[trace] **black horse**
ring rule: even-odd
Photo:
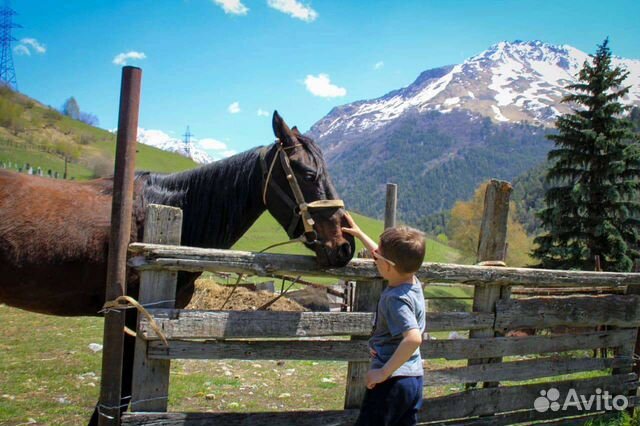
[[[131,241],[140,241],[143,235],[145,206],[150,203],[180,207],[183,211],[182,245],[199,247],[228,249],[243,235],[264,211],[268,210],[292,238],[298,238],[315,253],[320,265],[341,267],[348,263],[354,252],[354,238],[342,234],[341,227],[348,225],[340,202],[323,200],[337,200],[338,196],[328,175],[322,153],[311,139],[288,127],[276,111],[273,117],[273,129],[278,141],[270,146],[256,148],[223,160],[189,171],[167,175],[143,173],[136,176],[134,194],[134,212]],[[76,315],[95,316],[104,304],[113,179],[101,179],[84,183],[60,181],[0,171],[0,303],[40,313],[69,316]],[[131,390],[134,338],[125,335],[122,387],[123,406],[127,405]],[[179,273],[175,306],[182,309],[190,302],[198,273]],[[135,273],[129,273],[126,293],[137,299],[139,280]],[[129,328],[136,326],[135,312],[129,310],[126,321]],[[89,424],[97,424],[98,412],[96,408]]]

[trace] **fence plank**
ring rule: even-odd
[[[168,339],[204,339],[260,337],[312,337],[345,335],[358,336],[370,336],[374,313],[364,312],[341,313],[335,312],[286,312],[264,311],[211,311],[155,309],[150,311]],[[494,314],[482,313],[448,312],[446,313],[427,313],[427,331],[465,330],[493,326]],[[146,340],[159,339],[149,326],[148,319],[142,318],[139,331]]]
[[[157,245],[141,243],[134,243],[129,246],[130,252],[141,256],[130,259],[129,265],[140,270],[164,268],[174,270],[248,273],[261,276],[284,275],[326,276],[350,280],[358,280],[380,278],[372,259],[352,259],[347,266],[340,268],[323,268],[318,265],[316,259],[310,256],[258,253],[216,249],[206,249],[194,247]],[[416,275],[424,283],[461,283],[471,285],[483,285],[490,284],[550,287],[592,287],[596,286],[617,287],[632,285],[640,285],[640,274],[611,272],[567,271],[520,268],[447,264],[425,262]]]
[[[323,360],[364,362],[368,363],[369,358],[366,340],[293,340],[235,341],[170,341],[168,348],[159,341],[149,341],[148,356],[152,359],[232,359],[255,360]]]
[[[364,360],[349,363],[347,370],[347,379],[344,409],[359,408],[363,399],[366,388],[365,377],[369,367],[367,337],[352,337],[353,344],[358,345],[363,345],[366,356]],[[356,283],[354,303],[352,309],[356,311],[372,313],[376,311],[379,297],[384,287],[384,282],[381,278],[369,281],[359,281]],[[361,354],[361,349],[356,353]]]
[[[548,410],[544,412],[540,412],[536,410],[523,410],[506,413],[500,413],[495,415],[476,417],[471,419],[428,422],[421,423],[421,425],[428,426],[499,426],[535,422],[534,424],[542,424],[546,425],[549,423],[538,423],[542,421],[562,418],[565,419],[558,424],[563,424],[577,419],[566,419],[568,417],[585,415],[585,411],[572,406],[568,406],[565,410],[557,411]],[[591,420],[594,416],[600,419],[611,415],[615,416],[620,415],[618,411],[611,412],[607,413],[602,411],[598,412],[591,411],[588,415]],[[636,397],[629,399],[630,406],[637,406],[638,402]]]
[[[272,340],[250,341],[196,341],[172,340],[167,348],[159,341],[149,341],[148,356],[154,359],[283,359],[353,361],[368,362],[367,342],[363,340]],[[443,358],[454,360],[482,357],[508,356],[567,351],[579,349],[590,349],[602,347],[617,347],[627,342],[635,336],[635,329],[621,329],[612,331],[582,333],[573,335],[512,337],[496,337],[472,339],[429,340],[422,343],[421,352],[424,359]]]
[[[147,359],[147,342],[138,336],[136,343],[133,374],[132,397],[131,403],[132,409],[140,411],[167,411],[170,366],[170,360]],[[155,243],[164,243],[175,244],[180,242],[182,225],[182,211],[178,208],[150,204],[147,208],[144,235],[144,240]],[[173,271],[142,271],[140,279],[139,303],[143,304],[164,302],[153,306],[169,308],[173,307],[176,293],[177,273]]]
[[[133,412],[124,414],[122,418],[122,426],[144,425],[151,426],[237,426],[241,425],[264,426],[353,426],[359,410],[351,409],[349,410],[323,411],[299,411],[252,413],[143,413]],[[549,410],[543,413],[533,410],[526,410],[464,420],[441,421],[421,423],[430,426],[499,426],[525,422],[548,420],[584,414],[584,410],[578,410],[572,406],[565,410],[557,412]],[[588,417],[607,415],[606,413],[590,413]],[[633,399],[632,404],[637,406],[637,400]],[[566,419],[567,423],[573,419]]]
[[[633,362],[630,357],[604,358],[581,358],[575,359],[567,358],[549,357],[540,359],[506,362],[499,364],[488,364],[472,365],[464,367],[449,368],[425,371],[424,382],[426,386],[493,381],[519,381],[587,371],[592,371],[613,368],[629,368]]]
[[[579,333],[568,335],[511,337],[496,337],[469,339],[434,340],[422,343],[421,350],[424,358],[444,358],[450,360],[504,356],[510,356],[567,351],[581,349],[592,349],[602,347],[612,347],[619,346],[630,339],[635,335],[635,329],[620,329],[611,331]]]
[[[433,421],[472,417],[532,408],[535,399],[539,397],[542,390],[546,391],[552,386],[560,391],[562,401],[570,389],[574,389],[578,395],[595,395],[598,388],[603,391],[608,391],[612,395],[625,394],[630,390],[638,387],[637,376],[633,374],[622,374],[624,375],[606,376],[588,379],[580,379],[546,383],[539,383],[526,385],[473,389],[442,397],[426,399],[419,417],[419,421]]]
[[[540,297],[524,299],[502,300],[498,301],[496,307],[496,329],[539,328],[558,326],[585,327],[603,325],[609,325],[621,327],[635,327],[640,326],[640,295],[600,295],[598,296]]]
[[[145,425],[154,426],[244,426],[352,426],[357,418],[358,410],[353,409],[349,410],[321,411],[299,411],[252,413],[128,413],[123,416],[122,421],[123,426]]]

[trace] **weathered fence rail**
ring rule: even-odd
[[[342,278],[350,280],[371,280],[380,278],[371,259],[354,259],[344,268],[321,268],[313,257],[308,256],[261,253],[141,243],[132,243],[129,251],[136,256],[129,260],[130,266],[142,271],[147,270],[228,272],[252,274],[261,276],[280,275],[299,275]],[[423,283],[456,283],[477,286],[494,284],[503,286],[546,287],[619,287],[640,285],[640,274],[607,272],[571,271],[449,264],[425,262],[416,275]]]
[[[348,425],[354,422],[363,390],[362,377],[368,366],[367,337],[370,333],[376,296],[383,285],[372,260],[355,259],[345,268],[320,269],[312,257],[266,254],[143,243],[130,245],[130,265],[141,271],[140,301],[154,306],[149,311],[168,342],[168,346],[161,341],[146,318],[140,318],[138,327],[132,412],[123,415],[122,424],[205,425]],[[483,309],[475,312],[428,312],[426,324],[429,332],[469,331],[470,338],[424,340],[421,349],[426,366],[425,387],[485,383],[484,387],[472,388],[425,400],[419,419],[426,424],[453,425],[495,425],[563,418],[559,424],[579,424],[593,417],[612,414],[597,406],[587,410],[537,411],[532,403],[551,386],[565,394],[572,388],[579,394],[590,395],[606,391],[613,395],[629,395],[629,404],[634,405],[638,378],[633,372],[634,348],[640,324],[640,295],[617,294],[640,286],[640,274],[540,270],[491,266],[471,266],[425,263],[417,274],[423,282],[458,283],[474,286],[477,297],[492,299]],[[345,407],[343,411],[298,411],[271,413],[166,413],[171,359],[322,360],[349,362]],[[176,270],[248,273],[263,276],[278,275],[303,275],[336,277],[357,281],[354,309],[363,313],[177,310],[167,301],[175,290]],[[150,207],[164,210],[153,217],[156,230],[150,230],[146,241],[170,243],[178,239],[175,232],[180,222],[178,212],[166,207]],[[575,289],[620,289],[614,294],[572,294],[560,297],[511,298],[511,286],[518,288]],[[571,332],[524,336],[508,336],[506,330],[522,328],[551,329],[558,326],[571,327]],[[459,361],[470,360],[468,365],[433,369],[430,359]],[[611,348],[603,358],[590,358],[589,350]],[[546,381],[532,384],[528,380]],[[608,329],[595,329],[608,324]]]

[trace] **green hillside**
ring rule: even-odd
[[[107,131],[64,116],[54,109],[43,105],[21,94],[13,92],[5,87],[0,89],[0,164],[13,169],[24,168],[27,163],[34,168],[40,167],[46,175],[48,169],[62,177],[64,170],[65,157],[69,158],[68,171],[68,178],[83,180],[112,174],[115,151],[115,135]],[[198,166],[191,159],[142,144],[137,145],[136,169],[160,172],[171,172],[189,169]]]
[[[288,240],[286,233],[270,214],[265,212],[245,235],[234,245],[233,249],[249,251],[259,251],[267,247],[272,244]],[[433,239],[427,239],[427,248],[426,261],[431,262],[444,262],[451,263],[456,261],[459,256],[458,251]],[[354,213],[352,215],[361,228],[369,235],[376,240],[383,230],[383,222],[379,220],[374,219]],[[312,253],[301,244],[291,244],[270,249],[268,253],[281,253],[309,255]],[[357,251],[361,250],[364,246],[357,240]]]

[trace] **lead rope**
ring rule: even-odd
[[[113,300],[105,302],[101,311],[105,313],[111,310],[116,310],[136,308],[140,314],[144,315],[148,319],[150,327],[166,346],[169,346],[166,337],[153,317],[144,306],[132,297],[124,295],[122,295]],[[124,333],[137,337],[136,333],[131,330],[125,326]]]

